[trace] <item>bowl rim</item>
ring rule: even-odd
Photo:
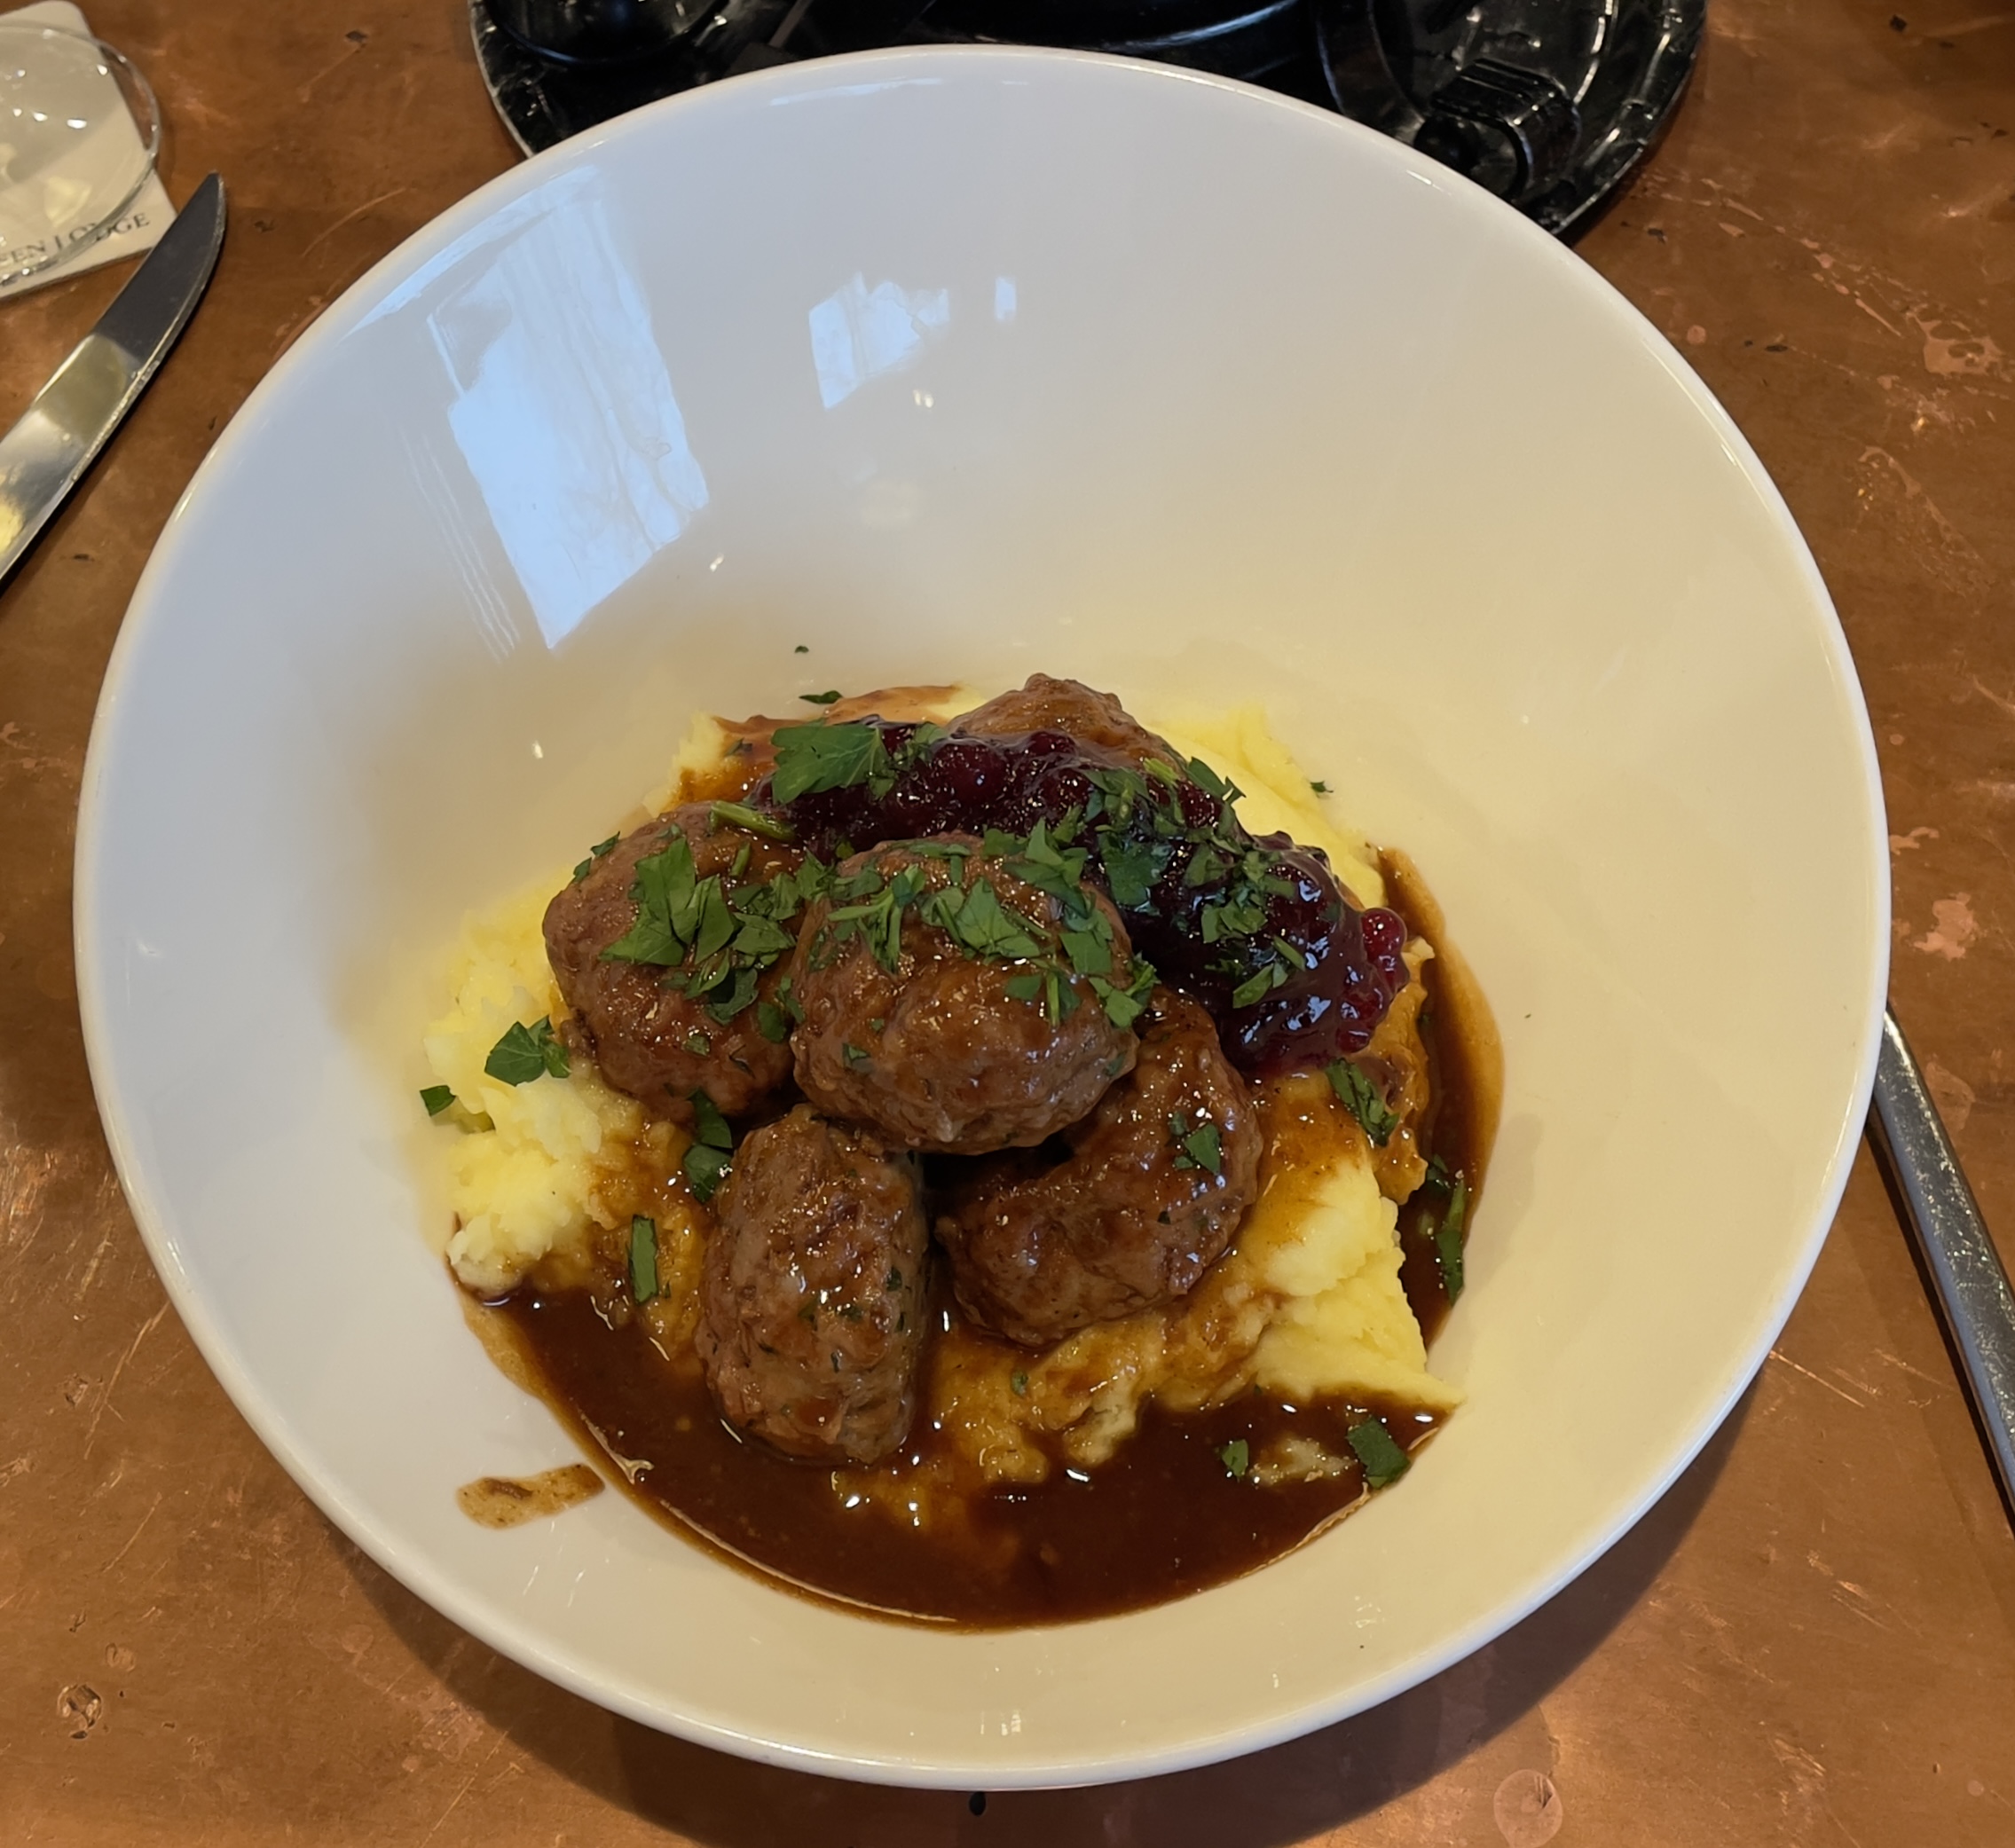
[[[1781,491],[1727,411],[1660,330],[1586,261],[1483,188],[1372,130],[1316,106],[1219,75],[1102,53],[1038,47],[934,45],[875,50],[760,71],[648,105],[506,169],[408,236],[349,287],[266,371],[217,437],[171,509],[133,593],[107,663],[87,745],[74,855],[74,945],[86,1059],[114,1168],[150,1257],[186,1331],[240,1414],[304,1494],[365,1554],[439,1613],[512,1661],[603,1708],[693,1742],[768,1765],[870,1783],[952,1789],[1052,1788],[1166,1775],[1262,1750],[1355,1716],[1431,1679],[1513,1628],[1588,1569],[1664,1496],[1723,1423],[1764,1362],[1803,1289],[1838,1209],[1872,1092],[1890,957],[1885,810],[1871,721],[1843,627],[1820,571]],[[1641,339],[1736,463],[1794,564],[1817,614],[1826,659],[1844,689],[1859,752],[1860,798],[1869,830],[1870,957],[1851,1084],[1814,1208],[1776,1298],[1764,1305],[1751,1350],[1734,1358],[1720,1391],[1656,1471],[1571,1553],[1431,1647],[1295,1710],[1161,1744],[1004,1766],[978,1755],[921,1758],[893,1742],[882,1752],[840,1753],[672,1710],[513,1627],[358,1507],[343,1485],[319,1472],[216,1322],[186,1270],[125,1121],[98,945],[105,941],[98,868],[108,797],[108,766],[141,645],[161,614],[157,593],[183,550],[196,508],[301,376],[355,328],[422,285],[470,231],[613,143],[652,132],[663,119],[761,106],[766,100],[967,76],[992,83],[1018,64],[1033,76],[1090,69],[1103,82],[1198,87],[1342,136],[1486,220]]]

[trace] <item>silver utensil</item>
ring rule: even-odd
[[[91,332],[64,360],[18,422],[0,440],[0,580],[4,580],[63,503],[142,392],[191,316],[213,271],[224,237],[226,202],[221,177],[213,172],[203,182]]]
[[[2008,1505],[2015,1510],[2015,1294],[1922,1075],[1892,1009],[1884,1019],[1869,1128],[1905,1201],[1911,1232],[1936,1291],[1938,1309],[1961,1364],[1962,1373]]]

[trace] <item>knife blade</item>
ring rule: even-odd
[[[193,313],[213,272],[225,230],[225,197],[219,174],[209,175],[91,332],[67,356],[16,424],[0,440],[0,581],[4,581],[67,498],[145,389]]]

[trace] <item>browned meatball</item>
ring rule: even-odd
[[[1127,713],[1115,696],[1099,692],[1079,681],[1035,673],[1019,689],[1004,693],[951,722],[952,730],[974,735],[1009,736],[1041,731],[1063,732],[1085,749],[1111,754],[1115,761],[1136,765],[1151,755],[1176,763],[1181,762],[1173,749]]]
[[[831,893],[808,909],[790,977],[801,1020],[793,1036],[797,1081],[807,1096],[831,1114],[872,1124],[896,1145],[939,1152],[973,1153],[1036,1144],[1086,1113],[1136,1058],[1136,1034],[1114,1022],[1133,1011],[1110,997],[1130,985],[1134,969],[1124,928],[1106,896],[1076,880],[1060,895],[1025,881],[968,836],[944,836],[933,842],[892,844],[856,856],[836,869]],[[1076,972],[1062,934],[1075,920],[1080,961],[1100,959],[1083,947],[1092,938],[1110,964],[1102,976]]]
[[[972,1319],[1027,1346],[1042,1346],[1091,1322],[1111,1319],[1185,1295],[1227,1247],[1256,1192],[1264,1133],[1243,1081],[1223,1054],[1212,1020],[1200,1006],[1168,988],[1157,988],[1133,1073],[1111,1089],[1093,1115],[1064,1133],[1071,1152],[1060,1164],[1032,1173],[1025,1159],[1003,1158],[983,1164],[952,1192],[935,1230],[950,1255],[957,1299]]]
[[[682,840],[690,850],[697,880],[720,876],[724,895],[742,901],[757,883],[793,869],[801,858],[795,849],[731,826],[715,826],[709,803],[678,807],[632,831],[550,901],[543,923],[547,955],[561,993],[577,1018],[563,1029],[577,1048],[595,1058],[605,1081],[682,1121],[690,1116],[690,1094],[703,1089],[726,1115],[743,1113],[785,1081],[791,1066],[786,1018],[775,1004],[795,919],[780,925],[763,968],[750,967],[755,995],[727,1020],[716,1015],[734,997],[732,980],[696,997],[675,986],[695,966],[688,948],[665,937],[663,963],[608,958],[604,953],[639,924],[640,864]]]
[[[871,1462],[896,1450],[907,1436],[915,1405],[915,1377],[924,1328],[924,1294],[928,1239],[913,1161],[888,1152],[873,1135],[830,1121],[801,1105],[785,1117],[751,1134],[740,1146],[718,1204],[719,1225],[704,1254],[697,1349],[713,1398],[728,1424],[795,1458],[819,1462]]]

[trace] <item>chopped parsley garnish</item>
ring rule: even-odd
[[[629,1277],[633,1301],[641,1306],[659,1294],[656,1230],[653,1219],[641,1215],[633,1215],[629,1250]]]
[[[1134,963],[1134,981],[1124,990],[1102,976],[1090,977],[1091,987],[1098,996],[1112,1024],[1122,1031],[1133,1026],[1147,1007],[1147,999],[1155,980],[1155,971],[1144,958],[1136,957]]]
[[[1273,989],[1286,982],[1286,971],[1278,961],[1269,961],[1233,990],[1232,1004],[1236,1009],[1254,1005]],[[1204,913],[1206,941],[1210,940],[1209,922],[1229,907]]]
[[[978,956],[1008,960],[1032,960],[1044,954],[1038,924],[1003,903],[996,887],[983,877],[964,886],[948,885],[934,894],[924,911],[927,921],[947,931],[964,949]]]
[[[834,704],[843,696],[838,689],[830,689],[820,693],[799,696],[800,700],[806,703],[822,706]]]
[[[1186,765],[1190,779],[1208,794],[1228,804],[1236,802],[1244,793],[1235,784],[1224,778],[1200,758],[1192,757]]]
[[[571,883],[579,884],[592,869],[595,861],[607,855],[618,844],[620,835],[613,835],[607,839],[592,846],[587,856],[574,868]]]
[[[1215,1122],[1208,1121],[1194,1129],[1190,1129],[1180,1114],[1170,1114],[1169,1123],[1171,1139],[1179,1144],[1185,1152],[1176,1157],[1174,1166],[1179,1169],[1201,1168],[1216,1177],[1222,1174],[1222,1145],[1220,1130]]]
[[[744,804],[727,801],[715,801],[710,806],[710,822],[713,828],[731,827],[779,842],[789,842],[795,838],[795,831],[786,818],[759,811]]]
[[[437,1117],[457,1102],[452,1087],[445,1085],[433,1085],[421,1089],[419,1094],[429,1117]]]
[[[1327,1076],[1334,1095],[1350,1110],[1375,1147],[1385,1147],[1401,1119],[1389,1107],[1376,1085],[1350,1060],[1340,1058],[1327,1066]]]
[[[1109,976],[1113,966],[1110,932],[1067,930],[1061,932],[1060,941],[1074,970],[1079,974]]]
[[[857,1070],[864,1068],[871,1062],[870,1053],[849,1042],[842,1042],[842,1059],[849,1069]]]
[[[707,1057],[711,1051],[711,1042],[705,1034],[697,1030],[688,1035],[684,1042],[685,1050],[693,1056],[702,1058]]]
[[[1104,860],[1108,885],[1116,906],[1122,909],[1136,910],[1146,908],[1153,885],[1162,869],[1152,845],[1134,845],[1114,839],[1106,848]]]
[[[1011,1389],[1016,1396],[1026,1396],[1028,1389],[1028,1376],[1025,1371],[1017,1370],[1011,1376]]]
[[[858,936],[864,938],[878,963],[893,972],[900,958],[903,912],[928,889],[929,875],[923,867],[904,867],[885,881],[876,869],[871,896],[830,909],[821,939],[835,949]],[[848,881],[849,895],[855,884],[866,885],[861,875]]]
[[[879,728],[862,722],[842,722],[778,727],[775,735],[776,762],[771,786],[773,800],[785,805],[806,794],[851,787],[865,782],[880,792],[893,785],[894,774]]]
[[[1083,805],[1039,822],[1026,837],[987,825],[979,855],[1058,901],[1053,918],[1011,938],[992,909],[1008,913],[1008,931],[1018,924],[999,888],[982,897],[964,873],[927,896],[925,921],[948,932],[969,954],[1029,963],[1010,993],[1060,1021],[1081,1002],[1088,983],[1115,1026],[1132,1028],[1150,996],[1151,977],[1114,985],[1111,916],[1096,907],[1088,877],[1102,881],[1121,914],[1145,915],[1192,940],[1181,960],[1209,973],[1236,1011],[1283,1005],[1317,966],[1324,927],[1339,920],[1345,900],[1333,887],[1325,893],[1297,849],[1255,841],[1234,813],[1242,791],[1205,761],[1149,755],[1135,766],[1080,764]],[[928,761],[947,734],[934,723],[885,725],[876,720],[780,727],[767,800],[782,806],[810,794],[859,787],[881,805],[914,766]],[[885,967],[896,954],[895,902],[838,921],[878,941]],[[905,843],[908,851],[963,864],[973,851],[955,842]],[[1283,935],[1279,900],[1294,900],[1294,942]],[[880,896],[878,888],[834,896],[839,908]],[[838,860],[851,857],[849,845],[821,837]]]
[[[1311,780],[1309,786],[1311,791],[1319,796],[1326,796],[1331,792],[1330,787],[1325,781]]]
[[[1180,767],[1150,757],[1137,768],[1102,767],[1084,772],[1093,787],[1082,816],[1088,843],[1094,846],[1114,903],[1122,912],[1165,916],[1169,881],[1181,887],[1184,933],[1193,932],[1216,953],[1210,966],[1229,980],[1232,1007],[1253,1008],[1313,966],[1307,951],[1268,931],[1272,900],[1296,893],[1304,877],[1283,863],[1283,850],[1262,845],[1247,833],[1233,811],[1243,792],[1200,759]],[[1185,806],[1184,790],[1193,787],[1218,805],[1211,821],[1195,823]]]
[[[568,1049],[557,1039],[548,1017],[529,1027],[516,1022],[503,1034],[489,1054],[484,1068],[486,1074],[511,1086],[517,1086],[535,1080],[543,1074],[563,1079],[569,1072]]]
[[[704,1089],[696,1089],[689,1097],[695,1118],[695,1140],[683,1157],[682,1171],[696,1198],[703,1204],[710,1202],[732,1160],[733,1137],[728,1123]]]
[[[734,884],[734,874],[699,878],[690,844],[682,831],[672,829],[662,849],[639,860],[631,892],[638,911],[629,931],[602,952],[602,959],[649,964],[666,970],[663,984],[705,1004],[707,1014],[724,1026],[756,1001],[760,976],[793,948],[794,936],[782,926],[827,888],[830,872],[815,855],[807,855],[798,866],[759,881]],[[715,804],[714,811],[728,810],[728,824],[744,828],[745,814],[760,833],[773,833],[773,817],[731,804]],[[759,1031],[780,1042],[789,1029],[777,1030],[774,1011],[766,1026],[759,1016]],[[746,869],[745,842],[735,865]]]
[[[901,1290],[903,1286],[903,1276],[900,1269],[892,1267],[885,1281],[885,1292],[892,1294]]]
[[[1112,980],[1115,939],[1112,919],[1083,882],[1087,851],[1067,845],[1069,826],[1052,830],[1040,823],[1027,838],[990,830],[980,852],[1013,877],[1056,900],[1060,919],[1053,927],[1004,902],[999,886],[973,863],[972,849],[957,842],[919,841],[901,844],[901,852],[946,868],[946,884],[935,885],[928,864],[910,864],[886,875],[875,861],[830,883],[832,906],[809,948],[813,968],[826,968],[848,944],[860,939],[882,968],[894,972],[901,959],[902,926],[908,915],[942,932],[968,956],[1027,965],[1004,984],[1009,997],[1042,1007],[1053,1024],[1069,1018],[1084,1000],[1075,983],[1088,980],[1114,1026],[1130,1028],[1145,1008],[1155,979],[1152,964],[1135,957],[1125,986]],[[851,1064],[858,1049],[846,1050]]]
[[[800,655],[808,654],[810,650],[807,645],[800,644],[795,646],[793,652]]]
[[[1249,1442],[1242,1437],[1230,1441],[1220,1448],[1217,1453],[1229,1476],[1234,1479],[1242,1479],[1248,1472],[1250,1466]]]
[[[1383,1488],[1405,1474],[1410,1467],[1410,1459],[1379,1419],[1368,1418],[1350,1427],[1347,1435],[1350,1444],[1363,1467],[1366,1486],[1374,1490]]]
[[[1468,1193],[1465,1176],[1458,1171],[1452,1181],[1448,1207],[1433,1233],[1438,1268],[1445,1294],[1452,1302],[1460,1295],[1464,1286],[1464,1247]]]
[[[792,1024],[791,1017],[784,1009],[769,1001],[760,1001],[757,1004],[757,1025],[759,1032],[764,1039],[773,1043],[782,1044],[789,1038]]]

